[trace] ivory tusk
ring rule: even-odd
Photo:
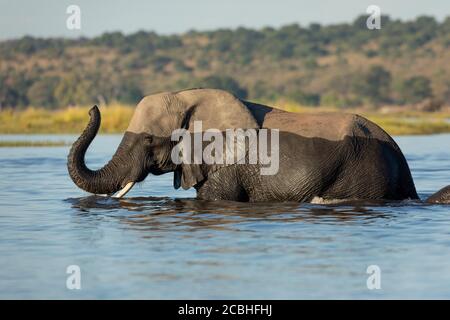
[[[134,186],[135,182],[128,182],[126,186],[117,193],[116,194],[111,197],[113,198],[121,198],[129,192],[133,186]]]

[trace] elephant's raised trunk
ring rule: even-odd
[[[103,168],[94,171],[87,168],[84,160],[87,149],[96,135],[100,126],[101,120],[100,111],[96,105],[89,110],[90,120],[87,126],[81,135],[72,146],[72,147],[68,156],[68,161],[67,165],[70,176],[76,185],[85,191],[96,194],[111,194],[121,189],[122,185],[121,185],[123,177],[118,173],[124,171],[119,169],[120,157],[120,146],[119,148],[111,160]]]

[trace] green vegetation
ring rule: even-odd
[[[423,76],[415,76],[405,80],[402,84],[400,92],[402,97],[403,101],[408,101],[413,103],[417,103],[427,98],[431,98],[433,96],[432,91],[431,85],[431,81],[427,78]]]
[[[380,107],[385,104],[410,106],[431,98],[438,105],[450,104],[450,16],[440,23],[431,17],[423,16],[411,21],[393,20],[383,15],[381,30],[368,30],[365,24],[367,16],[359,16],[354,22],[323,26],[318,24],[303,26],[294,24],[275,29],[270,27],[259,30],[240,28],[233,30],[223,29],[205,32],[192,31],[179,35],[165,36],[143,31],[124,36],[121,32],[106,33],[91,39],[45,39],[29,37],[0,42],[0,108],[21,109],[32,105],[48,109],[66,108],[67,106],[117,103],[134,105],[144,95],[166,90],[173,91],[198,86],[224,88],[243,98],[260,101],[285,99],[312,106],[325,105],[343,108],[362,106]]]
[[[376,65],[370,67],[368,71],[361,76],[356,79],[354,86],[357,92],[359,92],[362,97],[367,99],[371,103],[377,105],[383,102],[387,102],[389,98],[389,93],[391,82],[391,73],[380,66]]]
[[[214,88],[226,90],[243,99],[247,98],[247,89],[240,87],[239,83],[231,77],[225,76],[209,76],[204,78],[198,79],[188,80],[184,79],[178,82],[177,85],[178,87],[187,88],[196,88],[200,87],[207,88]]]
[[[66,142],[62,141],[25,141],[19,140],[21,141],[0,141],[0,148],[3,147],[50,147],[65,146],[70,145]]]

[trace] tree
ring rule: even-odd
[[[54,91],[54,95],[57,102],[60,107],[65,107],[67,106],[80,104],[83,105],[88,105],[92,103],[92,101],[96,101],[97,97],[96,91],[97,91],[99,84],[92,79],[90,79],[85,75],[71,73],[66,76],[62,78],[56,86]]]
[[[169,57],[165,56],[155,56],[155,57],[151,59],[153,66],[155,72],[162,72],[166,66],[167,65],[171,62],[173,61],[173,59]]]
[[[27,96],[30,104],[34,106],[41,107],[53,107],[57,105],[56,100],[54,96],[54,90],[58,82],[58,78],[54,77],[46,77],[34,82],[28,90],[27,92]]]
[[[23,73],[12,72],[12,73],[4,75],[0,75],[0,107],[20,107],[28,105],[28,100],[26,94],[25,94],[28,89],[30,82]]]
[[[260,100],[275,100],[277,96],[278,92],[272,87],[269,84],[262,80],[257,80],[250,89],[250,91],[249,95],[251,99]]]
[[[296,102],[302,105],[311,106],[318,106],[320,102],[320,95],[316,94],[303,92],[300,90],[296,90],[294,91],[289,93],[288,96],[291,99],[295,102]]]
[[[128,104],[136,104],[143,97],[143,93],[139,86],[133,81],[128,81],[121,85],[117,96],[118,97],[114,97],[120,102],[122,102]]]
[[[4,107],[13,107],[20,106],[22,100],[19,92],[18,92],[12,88],[4,86],[0,86],[0,109]]]
[[[201,87],[221,89],[224,90],[229,91],[238,97],[243,99],[247,98],[247,94],[248,94],[246,89],[241,87],[237,81],[231,77],[227,76],[209,76],[202,79],[195,81],[195,86]]]
[[[411,23],[412,25],[408,37],[406,37],[406,41],[411,48],[415,49],[422,46],[433,39],[436,35],[438,29],[438,25],[434,17],[424,16],[420,16],[415,21]]]
[[[391,80],[391,76],[390,72],[386,70],[381,66],[377,65],[370,67],[368,71],[361,77],[356,77],[353,87],[356,94],[364,97],[368,99],[370,103],[379,104],[380,102],[384,102],[389,99]]]
[[[417,103],[425,99],[433,96],[431,85],[431,81],[427,78],[423,76],[414,76],[410,78],[405,80],[404,80],[401,86],[400,92],[402,99],[404,103]]]

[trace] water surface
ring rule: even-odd
[[[152,298],[156,299],[237,298],[265,299],[336,298],[450,298],[450,206],[426,205],[413,202],[332,206],[290,203],[260,204],[197,201],[193,190],[177,191],[172,188],[172,174],[156,177],[150,176],[121,200],[91,196],[78,189],[71,181],[66,170],[67,147],[21,147],[0,149],[0,298],[54,298],[67,299],[90,298]],[[423,199],[450,182],[450,135],[396,137],[409,162],[420,195]],[[97,137],[87,155],[87,164],[93,168],[101,167],[111,156],[122,137],[110,135]],[[66,267],[77,264],[81,270],[81,290],[69,290],[66,286]],[[366,285],[368,265],[378,265],[381,270],[381,290],[369,290]],[[0,139],[68,140],[73,141],[76,137],[70,136],[0,136]]]

